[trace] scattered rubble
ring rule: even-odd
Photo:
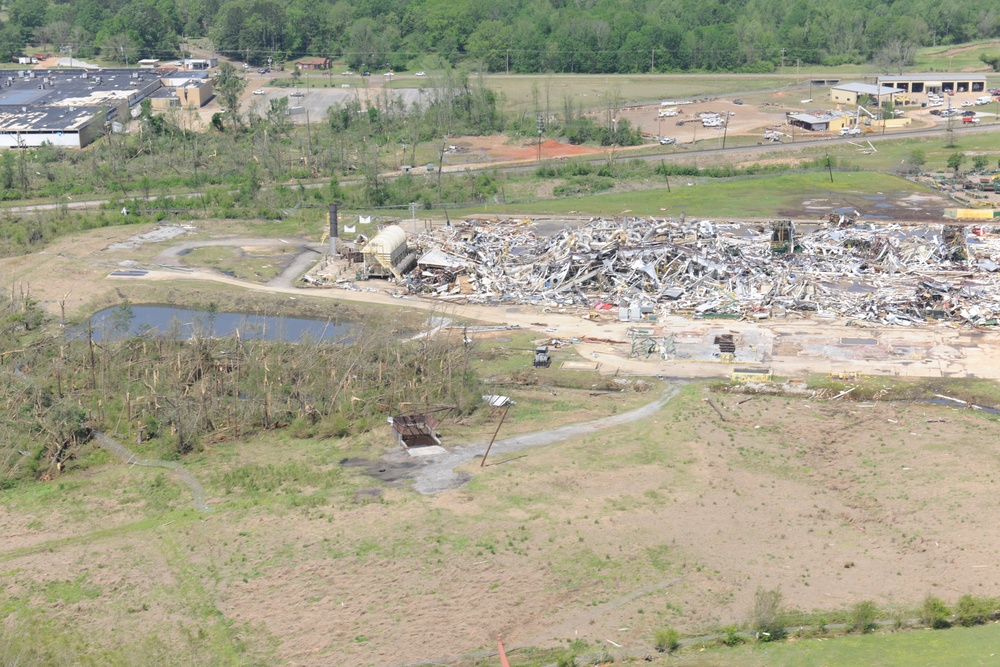
[[[160,225],[150,231],[130,237],[123,241],[110,244],[106,247],[106,250],[128,250],[137,248],[142,245],[148,243],[156,243],[170,240],[188,232],[196,230],[195,226],[188,224],[186,225]]]
[[[462,303],[535,305],[545,308],[580,307],[588,319],[599,319],[603,311],[616,310],[619,321],[654,321],[673,313],[723,319],[783,317],[806,312],[822,317],[845,317],[857,323],[872,322],[905,326],[932,321],[951,321],[976,325],[995,324],[1000,311],[1000,233],[991,226],[931,225],[920,228],[858,221],[854,214],[833,215],[827,220],[798,228],[789,221],[758,224],[643,218],[595,219],[575,229],[566,228],[552,236],[538,236],[526,220],[476,220],[440,228],[409,238],[409,247],[417,252],[416,268],[396,282],[410,292]]]

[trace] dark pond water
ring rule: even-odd
[[[178,340],[186,340],[196,335],[223,338],[238,335],[245,339],[259,339],[281,342],[318,341],[347,342],[357,327],[357,323],[302,318],[226,312],[214,312],[171,306],[145,305],[133,305],[125,308],[113,307],[95,313],[90,319],[95,341],[114,340],[144,333],[167,334]],[[87,328],[86,324],[74,330],[73,334],[87,336]]]

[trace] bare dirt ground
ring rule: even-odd
[[[866,598],[885,606],[912,607],[929,591],[952,601],[963,593],[998,595],[985,570],[1000,556],[1000,532],[992,523],[995,453],[986,446],[995,423],[980,413],[930,405],[849,402],[795,398],[713,395],[726,421],[704,402],[704,388],[692,387],[645,421],[498,458],[498,465],[465,469],[474,479],[466,486],[429,497],[350,473],[350,485],[321,504],[303,502],[310,492],[289,482],[267,496],[221,490],[217,471],[236,465],[271,465],[286,453],[339,477],[344,473],[321,459],[336,458],[344,443],[303,443],[294,450],[269,440],[212,447],[196,466],[216,512],[193,522],[154,522],[150,529],[103,533],[75,525],[62,504],[17,506],[0,517],[3,532],[30,518],[39,548],[23,554],[3,547],[6,596],[48,607],[54,618],[102,637],[155,624],[197,625],[197,609],[214,609],[241,630],[251,648],[262,636],[274,639],[278,661],[301,665],[391,665],[427,660],[449,665],[464,664],[458,655],[490,646],[498,634],[509,645],[556,645],[575,638],[649,651],[653,630],[669,624],[693,633],[746,619],[756,587],[780,587],[791,609],[839,610]],[[68,603],[63,588],[70,570],[88,593],[81,601]],[[85,484],[63,492],[69,500],[95,490]],[[138,484],[150,471],[133,470],[126,473]],[[186,506],[191,499],[179,491],[172,504]],[[357,494],[374,486],[380,494]],[[71,541],[52,541],[71,532]]]

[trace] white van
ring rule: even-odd
[[[992,97],[988,95],[986,96],[982,96],[977,98],[975,102],[976,105],[989,105],[992,101]]]

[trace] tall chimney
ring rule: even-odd
[[[331,258],[337,254],[337,239],[339,235],[338,224],[338,206],[335,202],[329,205],[329,225],[330,253]]]

